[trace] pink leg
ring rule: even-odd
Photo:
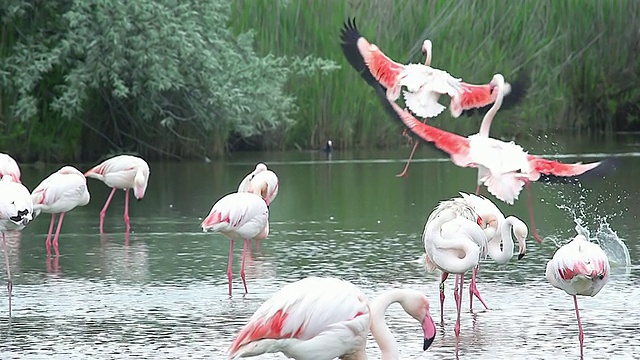
[[[11,318],[11,313],[12,303],[11,298],[12,300],[12,284],[10,266],[8,254],[8,248],[6,243],[5,234],[6,233],[2,232],[3,252],[4,250],[5,259],[7,274],[7,286],[9,302],[9,315]]]
[[[528,199],[528,204],[530,215],[530,219],[532,231],[532,234],[535,240],[541,243],[543,241],[537,232],[535,222],[533,211],[533,206],[531,193],[530,186],[530,182],[526,180],[525,184],[526,184]]]
[[[584,335],[582,327],[581,320],[579,314],[579,309],[577,301],[577,296],[573,294],[575,310],[577,318],[579,330],[580,353],[582,359],[583,357],[583,347]]]
[[[410,163],[416,151],[419,144],[419,142],[416,142],[414,145],[406,164],[402,172],[396,175],[398,177],[405,177],[407,176],[407,172],[410,165]]]
[[[55,220],[55,214],[51,214],[51,219],[45,244],[47,251],[47,255],[50,256],[51,238],[52,233]]]
[[[476,188],[475,194],[477,195],[481,195],[481,186],[479,183]]]
[[[228,280],[228,284],[229,296],[233,295],[232,294],[232,268],[233,256],[234,240],[230,240],[230,245],[228,263],[227,274]]]
[[[103,228],[104,220],[106,213],[106,211],[117,189],[113,188],[103,208],[100,213],[100,234],[104,234]]]
[[[440,294],[440,301],[441,323],[444,324],[443,312],[444,306],[445,295],[444,292],[444,283],[446,279],[447,279],[449,274],[445,272],[443,272],[441,276],[441,282],[439,286]]]
[[[126,230],[127,234],[130,230],[130,226],[129,211],[129,195],[130,189],[126,189],[125,192],[125,202],[124,219],[126,226]]]
[[[243,283],[245,290],[245,294],[248,293],[246,282],[245,267],[245,263],[248,250],[251,246],[251,240],[249,239],[245,239],[244,241],[241,262],[241,272],[240,272]]]
[[[456,276],[458,281],[459,278],[459,287],[456,287],[455,292],[456,290],[457,313],[458,311],[456,324],[454,330],[457,339],[459,337],[460,329],[460,318],[461,308],[462,292],[464,280],[464,274],[460,274]]]
[[[260,245],[259,240],[255,240],[255,247],[257,252],[260,251]]]
[[[484,301],[481,297],[478,290],[477,291],[476,283],[476,279],[478,270],[478,266],[475,266],[473,270],[472,276],[469,293],[470,295],[470,311],[472,311],[473,296],[476,296],[480,302],[484,305],[485,309],[488,309],[488,307]]]
[[[56,256],[59,256],[58,241],[59,235],[61,228],[63,220],[65,213],[63,212],[61,212],[58,221],[58,225],[56,231],[53,241],[53,243],[54,249],[56,253]]]

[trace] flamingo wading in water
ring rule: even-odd
[[[201,224],[203,231],[219,232],[229,238],[230,244],[227,273],[228,281],[229,296],[232,296],[232,269],[234,240],[243,240],[243,248],[241,264],[241,276],[246,294],[248,292],[246,283],[245,270],[245,261],[247,252],[251,245],[251,239],[260,240],[265,239],[269,233],[269,225],[268,221],[269,211],[265,201],[261,196],[251,193],[232,193],[223,197],[214,204],[210,212]]]
[[[588,296],[594,297],[599,292],[609,280],[610,268],[609,262],[606,254],[597,244],[590,242],[584,235],[577,235],[572,241],[559,248],[547,264],[546,271],[546,276],[551,285],[566,292],[573,297],[579,332],[580,354],[583,358],[583,349],[584,335],[581,322],[577,300],[577,295]]]
[[[485,257],[487,253],[487,238],[480,225],[481,219],[472,207],[467,204],[463,199],[456,198],[441,202],[428,217],[423,234],[423,242],[426,255],[426,271],[433,271],[439,269],[443,272],[440,287],[441,319],[443,323],[444,287],[444,282],[449,274],[456,274],[454,293],[457,309],[457,318],[454,330],[457,339],[459,338],[462,291],[464,282],[464,274],[477,266],[481,258]]]
[[[393,303],[399,303],[407,313],[421,324],[424,335],[422,349],[427,350],[435,338],[436,328],[430,315],[428,299],[418,291],[407,289],[395,289],[382,292],[371,304],[360,289],[349,282],[334,278],[308,277],[285,286],[259,307],[234,340],[229,350],[229,359],[255,356],[266,353],[283,352],[287,357],[299,360],[330,360],[338,357],[342,359],[367,359],[365,349],[367,336],[370,330],[382,353],[382,360],[396,360],[400,358],[398,346],[384,320],[386,309]]]
[[[140,200],[144,197],[148,183],[150,173],[148,164],[141,158],[129,155],[118,155],[107,160],[84,173],[85,177],[94,178],[104,182],[108,186],[113,188],[105,204],[100,213],[100,234],[104,233],[103,228],[106,211],[117,189],[125,189],[125,199],[124,218],[126,226],[126,232],[128,233],[130,229],[129,208],[129,193],[132,188],[135,198]]]
[[[9,307],[9,316],[11,316],[11,305],[12,285],[11,272],[5,235],[5,231],[14,231],[21,230],[33,219],[33,203],[28,189],[20,183],[15,182],[11,175],[4,175],[0,181],[0,231],[2,234],[2,242],[5,259],[7,274],[7,284]]]
[[[51,213],[51,219],[45,244],[48,252],[50,254],[51,240],[56,214],[60,214],[56,231],[53,240],[53,244],[56,255],[59,255],[58,244],[58,240],[63,220],[66,212],[70,211],[78,206],[84,206],[88,204],[90,200],[90,195],[87,188],[85,175],[73,166],[64,166],[42,181],[32,192],[31,196],[33,203],[34,217],[39,215],[40,212]]]

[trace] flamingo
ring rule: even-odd
[[[272,171],[268,169],[266,165],[262,163],[258,163],[253,172],[249,173],[241,182],[238,188],[238,192],[250,192],[262,196],[268,207],[273,200],[274,200],[278,193],[278,184],[279,184],[277,175]]]
[[[472,206],[478,215],[482,220],[482,224],[485,228],[484,231],[488,241],[488,254],[497,264],[505,264],[513,257],[514,245],[512,234],[515,236],[519,244],[518,260],[522,259],[526,253],[526,238],[528,234],[528,229],[525,223],[515,216],[510,216],[506,218],[496,205],[487,198],[471,194],[460,192],[462,199]],[[474,267],[470,287],[470,310],[472,310],[473,298],[474,294],[485,307],[488,308],[486,304],[482,299],[476,286],[476,282],[478,267]]]
[[[219,232],[229,238],[230,244],[227,273],[229,292],[230,297],[232,294],[232,268],[234,240],[243,240],[243,248],[241,264],[241,276],[246,294],[248,292],[246,283],[245,272],[245,261],[247,250],[251,244],[251,239],[260,240],[264,239],[268,236],[269,230],[269,226],[268,219],[269,211],[265,201],[261,196],[251,193],[232,193],[223,197],[214,204],[210,212],[201,224],[203,231]]]
[[[426,271],[433,271],[438,268],[443,272],[440,286],[441,322],[443,322],[444,282],[450,273],[456,274],[454,295],[457,306],[457,320],[454,328],[455,336],[459,339],[460,326],[461,300],[465,273],[477,266],[481,258],[487,255],[487,238],[480,225],[481,219],[473,208],[461,198],[455,198],[440,203],[429,216],[423,234],[423,241],[426,254]]]
[[[546,276],[551,285],[566,292],[573,297],[579,332],[580,354],[583,358],[583,347],[584,335],[581,322],[577,300],[577,295],[588,296],[594,297],[602,289],[609,279],[610,265],[606,254],[597,244],[590,242],[584,235],[577,235],[572,241],[559,248],[554,254],[552,259],[547,263],[546,272]]]
[[[56,254],[59,255],[58,244],[58,239],[65,213],[73,209],[78,206],[84,206],[88,204],[90,200],[90,195],[87,188],[85,175],[73,166],[65,166],[45,179],[32,191],[31,196],[33,203],[34,217],[38,216],[40,212],[51,213],[51,219],[45,244],[48,252],[50,254],[51,241],[51,237],[55,220],[56,214],[60,214],[55,235],[53,239],[53,244]]]
[[[371,304],[359,288],[347,281],[329,277],[309,277],[286,285],[260,306],[245,326],[240,331],[229,349],[229,359],[255,356],[267,353],[281,352],[288,357],[300,360],[330,360],[338,357],[342,359],[366,359],[365,347],[369,329],[382,352],[382,359],[395,360],[400,358],[398,346],[384,320],[386,309],[393,303],[400,303],[404,310],[421,324],[424,333],[423,350],[427,350],[435,338],[436,328],[429,312],[429,301],[424,295],[417,291],[409,289],[395,289],[382,292]]]
[[[104,182],[108,186],[113,188],[105,204],[100,213],[100,233],[104,234],[103,227],[106,211],[117,189],[125,189],[125,199],[124,218],[126,226],[126,233],[129,233],[130,228],[129,209],[129,195],[130,189],[133,189],[134,195],[139,201],[144,197],[148,182],[150,173],[148,164],[141,158],[129,155],[118,155],[107,160],[87,171],[84,175],[85,177],[94,178]]]
[[[11,305],[12,283],[10,266],[8,254],[8,248],[6,243],[5,234],[8,231],[14,231],[21,230],[33,219],[33,205],[29,191],[24,185],[15,181],[13,176],[9,175],[4,175],[0,181],[0,230],[2,237],[3,248],[7,273],[7,285],[9,304],[9,316],[11,316]]]
[[[5,175],[11,176],[16,183],[21,183],[21,172],[19,167],[16,161],[9,155],[4,153],[0,153],[0,178]]]
[[[375,45],[368,42],[359,32],[354,19],[346,21],[341,35],[343,52],[350,63],[371,86],[378,84],[385,88],[389,99],[393,101],[397,100],[401,86],[405,86],[404,97],[406,106],[415,114],[426,119],[439,115],[446,108],[438,102],[439,95],[447,93],[452,99],[449,106],[452,116],[456,118],[466,111],[474,109],[485,111],[486,106],[494,103],[497,97],[494,84],[477,85],[469,84],[453,77],[444,71],[430,67],[432,55],[432,42],[428,39],[423,42],[422,51],[426,56],[424,65],[420,64],[402,65],[390,59]],[[505,95],[513,94],[507,103],[509,107],[519,102],[525,94],[526,80],[518,79],[512,88],[511,84],[506,83]],[[397,177],[406,177],[409,166],[419,143],[415,143],[403,171]]]

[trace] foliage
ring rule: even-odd
[[[76,127],[80,124],[102,138],[83,136],[83,151],[87,157],[95,156],[107,148],[148,153],[152,151],[169,156],[220,153],[228,137],[235,132],[243,137],[290,127],[296,110],[295,97],[282,91],[284,84],[291,76],[312,74],[316,71],[326,72],[337,68],[332,62],[312,57],[258,56],[253,49],[254,33],[248,29],[236,35],[229,30],[230,1],[119,0],[13,1],[2,7],[4,29],[16,38],[1,63],[3,81],[15,102],[4,114],[17,124],[63,122]],[[15,134],[16,141],[23,138],[23,134]]]

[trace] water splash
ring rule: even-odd
[[[602,218],[593,238],[582,220],[583,219],[573,219],[576,224],[575,229],[577,233],[583,235],[591,241],[596,241],[603,250],[607,256],[613,273],[623,273],[626,275],[630,275],[631,265],[631,261],[629,251],[623,239],[619,237],[615,231],[610,226],[606,218]]]

